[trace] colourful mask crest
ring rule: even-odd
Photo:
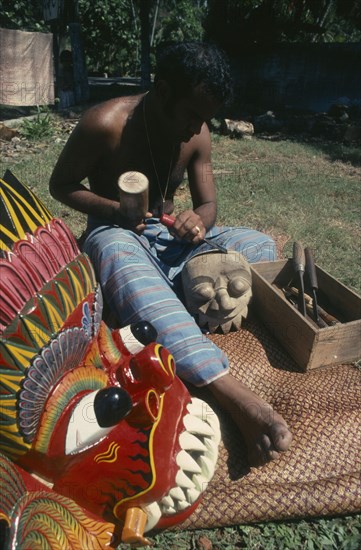
[[[0,473],[3,479],[17,479],[17,490],[7,481],[5,485],[6,505],[0,511],[0,515],[9,525],[9,540],[25,543],[47,541],[51,548],[56,538],[56,527],[51,520],[53,506],[70,511],[74,528],[63,528],[65,540],[84,547],[85,541],[97,540],[101,547],[110,546],[111,532],[122,530],[122,541],[142,545],[148,544],[143,534],[155,527],[162,528],[184,520],[194,509],[214,472],[220,439],[219,420],[206,403],[191,397],[176,375],[173,356],[157,342],[154,329],[145,323],[116,330],[110,330],[102,320],[102,296],[89,258],[78,249],[75,239],[62,221],[53,217],[33,193],[8,172],[0,183],[1,213],[0,238],[0,375],[0,447],[2,462]],[[24,529],[20,516],[31,513],[32,506],[40,506],[44,514],[43,530],[29,523]],[[61,526],[65,521],[65,513],[57,516]],[[34,475],[45,484],[34,482]]]

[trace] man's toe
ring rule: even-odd
[[[280,423],[275,423],[271,429],[271,434],[272,440],[277,451],[284,451],[288,450],[292,440],[292,435],[286,424]]]

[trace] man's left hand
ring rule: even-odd
[[[176,218],[174,224],[171,229],[171,233],[180,238],[191,242],[196,245],[200,243],[204,238],[206,234],[206,229],[204,225],[200,216],[192,210],[186,210],[179,214]]]

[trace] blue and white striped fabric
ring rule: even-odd
[[[149,219],[144,233],[140,236],[116,226],[98,225],[93,220],[90,231],[83,248],[91,258],[106,301],[121,326],[147,319],[154,326],[158,333],[157,341],[167,348],[174,356],[178,375],[185,381],[197,386],[205,385],[225,374],[228,369],[228,360],[224,353],[205,336],[182,304],[182,294],[180,273],[186,261],[195,254],[210,249],[209,244],[203,243],[196,247],[186,242],[175,239],[156,218]],[[243,254],[250,263],[261,261],[272,261],[276,259],[276,249],[274,241],[265,234],[243,227],[238,228],[214,227],[207,234],[208,238],[224,246],[229,250],[235,250]]]

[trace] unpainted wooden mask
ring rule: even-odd
[[[182,280],[186,303],[188,311],[197,317],[200,327],[206,328],[212,333],[219,329],[224,333],[228,333],[232,329],[238,330],[241,326],[242,318],[247,316],[248,310],[248,304],[252,296],[251,275],[249,264],[242,254],[235,251],[229,251],[225,254],[218,251],[209,251],[193,256],[185,265],[182,272]]]

